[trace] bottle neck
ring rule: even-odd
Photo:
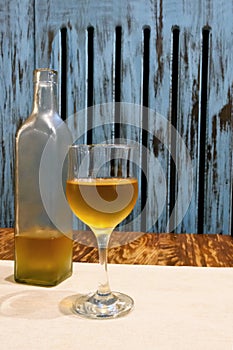
[[[55,83],[51,82],[45,82],[39,81],[41,82],[35,82],[34,87],[33,111],[33,113],[39,114],[41,113],[42,114],[52,112],[57,112],[57,87]]]

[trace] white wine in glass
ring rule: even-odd
[[[109,286],[107,268],[107,252],[110,235],[116,226],[130,214],[134,207],[137,200],[138,192],[138,183],[135,174],[135,162],[137,154],[137,148],[133,146],[116,144],[116,145],[101,144],[99,145],[81,145],[71,146],[69,149],[68,180],[67,178],[66,193],[68,202],[74,214],[82,221],[87,224],[96,236],[99,254],[99,261],[104,273],[104,277],[95,293],[77,297],[75,302],[74,309],[80,316],[88,318],[95,318],[99,319],[108,318],[115,318],[127,314],[132,308],[134,303],[132,298],[122,293],[116,292],[112,292]]]

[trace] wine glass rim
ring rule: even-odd
[[[79,144],[71,145],[70,144],[69,149],[82,148],[90,148],[88,149],[97,148],[114,148],[131,149],[137,149],[138,147],[138,145],[136,144],[112,144],[114,143],[108,144],[102,144],[96,143],[98,144]]]

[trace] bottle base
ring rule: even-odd
[[[71,272],[56,279],[46,280],[36,280],[32,278],[24,277],[23,276],[19,277],[15,275],[14,278],[15,282],[18,283],[32,285],[44,287],[51,287],[55,286],[59,284],[68,278],[72,275],[72,270]]]

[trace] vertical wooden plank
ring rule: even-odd
[[[169,95],[170,93],[170,70],[171,48],[171,31],[172,25],[175,21],[176,11],[173,12],[174,18],[171,17],[172,9],[172,4],[160,0],[151,2],[151,19],[150,26],[151,30],[150,47],[150,68],[149,91],[149,104],[150,112],[148,116],[148,128],[150,132],[148,136],[149,162],[147,177],[149,185],[148,192],[148,209],[147,218],[150,231],[161,232],[167,231],[167,225],[169,218],[169,142],[170,144],[169,135],[170,103]]]
[[[78,143],[87,143],[87,130],[88,126],[87,119],[88,94],[87,59],[87,23],[83,24],[81,21],[70,22],[67,25],[67,101],[67,109],[68,125],[74,133],[74,140],[78,139]]]
[[[91,11],[89,13],[89,18],[94,29],[94,55],[93,59],[94,69],[93,96],[93,104],[96,106],[93,110],[93,129],[92,142],[95,143],[107,141],[112,143],[113,136],[112,136],[114,128],[113,123],[114,123],[113,104],[113,68],[114,46],[114,18],[113,20],[114,7],[112,2],[104,1],[100,1],[102,2],[97,4],[92,3]]]
[[[180,175],[180,179],[176,179],[175,186],[176,194],[180,189],[181,193],[181,201],[178,202],[174,213],[178,226],[175,232],[197,232],[198,224],[198,204],[199,182],[199,153],[200,131],[199,125],[200,105],[200,91],[201,81],[200,76],[201,48],[202,50],[201,36],[202,28],[205,22],[203,9],[200,2],[195,2],[188,1],[180,5],[179,11],[182,15],[177,20],[176,24],[179,28],[180,33],[179,40],[179,63],[178,104],[177,129],[185,143],[192,162],[192,169],[190,169],[190,180],[192,176],[192,182],[186,178],[186,182],[182,177],[183,173],[186,169],[187,163],[184,159],[184,155],[178,145],[176,151],[176,160],[178,168],[181,169]],[[183,210],[183,202],[188,200],[191,199],[190,204],[181,223],[179,219]]]
[[[83,27],[80,27],[80,24],[74,24],[69,20],[61,25],[57,22],[57,26],[52,43],[51,56],[47,61],[49,66],[57,70],[58,70],[59,84],[59,95],[58,93],[59,110],[60,116],[62,113],[62,104],[65,99],[66,110],[63,110],[63,119],[66,119],[68,125],[74,134],[74,140],[75,142],[77,137],[79,143],[86,143],[87,121],[87,111],[84,111],[87,107],[87,28]],[[65,91],[62,82],[62,75],[65,80]],[[64,57],[65,62],[61,61]],[[42,31],[42,28],[37,29]]]
[[[142,223],[141,206],[141,196],[142,192],[141,185],[141,169],[140,171],[142,156],[142,112],[141,108],[142,98],[142,63],[143,41],[143,16],[139,15],[143,13],[143,3],[129,1],[125,1],[120,7],[116,7],[115,12],[117,15],[117,24],[122,28],[121,51],[121,73],[120,98],[121,106],[116,106],[116,112],[121,114],[117,117],[121,124],[119,134],[115,136],[119,138],[119,142],[133,143],[137,144],[139,149],[138,170],[137,174],[139,189],[138,199],[135,207],[132,213],[123,223],[121,229],[136,231],[140,231]]]
[[[0,191],[1,195],[0,218],[0,227],[10,227],[14,226],[14,158],[15,136],[17,130],[23,121],[30,113],[32,104],[33,82],[34,56],[34,2],[31,0],[24,0],[4,1],[0,0],[0,21],[1,25],[0,32],[0,48],[1,52],[0,59],[0,70],[1,74],[0,83],[1,96],[0,113]]]

